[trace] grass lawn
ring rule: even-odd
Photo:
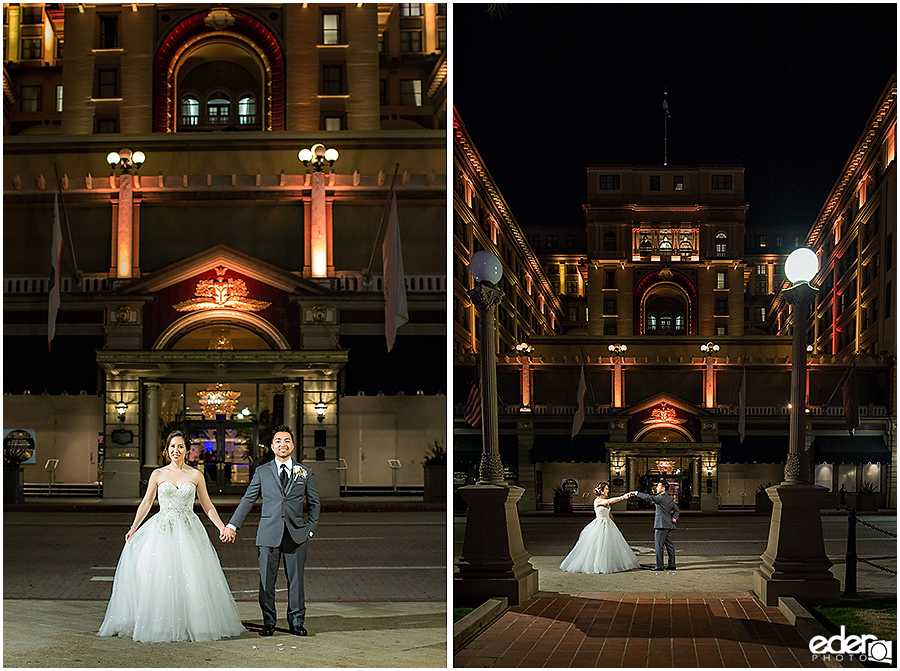
[[[834,625],[834,630],[838,632],[841,625],[845,626],[847,634],[872,634],[883,640],[896,641],[897,637],[897,603],[895,599],[865,599],[854,603],[846,602],[836,607],[816,607],[817,612]]]
[[[474,608],[454,608],[454,612],[453,619],[454,623],[456,622],[466,615],[474,610]]]

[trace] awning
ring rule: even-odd
[[[815,463],[847,463],[852,464],[875,463],[890,463],[892,456],[882,437],[878,436],[851,436],[846,434],[835,436],[816,436],[813,441]]]
[[[533,463],[604,463],[608,461],[608,454],[605,445],[608,435],[599,436],[580,433],[573,438],[568,434],[535,434],[531,457]]]
[[[481,433],[477,432],[469,433],[454,433],[452,450],[454,463],[476,463],[480,462],[483,446]],[[518,443],[516,434],[499,434],[499,448],[502,464],[507,465],[518,463]]]
[[[721,446],[719,457],[719,463],[752,463],[785,464],[789,450],[789,437],[785,435],[769,436],[747,435],[741,443],[739,436],[720,436]]]

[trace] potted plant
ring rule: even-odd
[[[447,487],[446,483],[447,461],[445,448],[436,440],[430,447],[423,462],[424,474],[424,492],[423,501],[437,503],[446,502]]]
[[[869,482],[865,482],[857,489],[856,506],[856,511],[878,511],[880,495],[876,491],[875,486]]]
[[[558,484],[553,487],[553,498],[554,514],[572,514],[572,493]]]
[[[764,484],[760,484],[757,488],[755,495],[755,508],[756,512],[767,513],[771,513],[773,508],[773,503],[771,499],[767,494],[766,489],[772,486],[771,482]]]

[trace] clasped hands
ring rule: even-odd
[[[223,542],[228,542],[235,543],[236,534],[235,530],[229,527],[225,526],[220,533],[219,539]]]

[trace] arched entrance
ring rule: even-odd
[[[698,331],[698,302],[695,284],[685,275],[679,271],[664,268],[658,271],[651,272],[638,282],[634,294],[635,335],[696,335]]]

